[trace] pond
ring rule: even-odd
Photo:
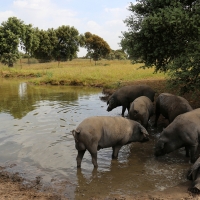
[[[183,149],[177,151],[163,157],[155,158],[153,154],[154,144],[162,129],[162,125],[156,129],[151,127],[147,130],[151,136],[151,140],[146,143],[133,143],[125,146],[121,149],[117,160],[111,160],[111,148],[103,149],[98,152],[98,170],[93,170],[90,153],[86,152],[84,156],[81,170],[77,170],[76,163],[77,150],[75,148],[75,143],[71,132],[85,118],[91,116],[119,116],[121,113],[121,106],[110,112],[106,111],[107,107],[106,102],[101,101],[102,90],[98,88],[59,86],[35,86],[22,82],[7,80],[0,80],[0,118],[1,122],[0,135],[0,166],[3,166],[9,172],[14,173],[18,173],[27,180],[32,181],[39,177],[42,184],[42,189],[48,188],[52,188],[52,191],[58,191],[66,197],[70,199],[88,199],[94,196],[112,197],[112,195],[121,195],[125,194],[130,195],[151,191],[160,191],[177,185],[186,182],[186,173],[190,166],[189,159],[185,157],[185,153]]]

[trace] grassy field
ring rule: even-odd
[[[122,60],[124,61],[116,60],[111,61],[107,60],[102,60],[97,62],[97,65],[95,65],[94,61],[90,61],[89,59],[75,59],[71,61],[66,62],[62,62],[38,63],[35,59],[30,60],[30,64],[28,64],[28,59],[23,59],[21,62],[19,61],[15,64],[13,68],[9,68],[1,64],[0,65],[0,71],[1,77],[24,78],[35,84],[69,85],[74,85],[91,86],[107,88],[116,88],[127,83],[136,81],[145,80],[164,80],[166,76],[162,73],[153,74],[154,69],[138,69],[142,64],[133,64],[128,60]]]

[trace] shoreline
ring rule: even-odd
[[[0,199],[3,200],[15,200],[13,199],[22,200],[36,199],[39,200],[67,200],[68,198],[63,195],[58,191],[56,192],[50,189],[46,191],[41,190],[42,186],[39,182],[35,181],[27,185],[22,182],[26,181],[17,173],[13,174],[6,172],[5,167],[3,171],[1,167],[0,176]],[[121,195],[114,195],[102,196],[98,194],[94,197],[89,198],[92,200],[134,200],[171,200],[200,200],[200,195],[196,194],[193,194],[188,191],[188,187],[189,188],[193,182],[187,181],[171,188],[168,188],[162,191],[156,191],[140,193],[141,194],[129,195],[125,194]]]

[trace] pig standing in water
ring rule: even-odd
[[[97,160],[97,151],[103,148],[112,147],[113,149],[112,157],[113,159],[118,157],[118,152],[122,146],[132,142],[144,142],[149,140],[147,131],[141,124],[135,121],[127,119],[122,117],[100,116],[91,117],[87,118],[80,123],[76,129],[72,131],[75,141],[75,146],[78,152],[77,159],[77,167],[81,167],[81,162],[85,152],[87,149],[90,153],[92,158],[92,162],[94,167],[98,167]]]
[[[109,98],[107,102],[108,108],[107,106],[107,111],[109,112],[113,110],[113,109],[117,107],[122,106],[122,115],[123,117],[126,109],[127,109],[129,113],[130,105],[130,103],[140,96],[145,96],[149,98],[153,103],[154,100],[155,92],[153,89],[146,85],[131,85],[129,86],[125,86],[119,89],[112,94]]]
[[[154,112],[153,108],[153,104],[151,100],[147,97],[146,96],[143,96],[136,98],[131,104],[129,112],[129,118],[133,120],[140,122],[146,129],[148,125],[148,122],[151,116],[153,116]]]
[[[190,160],[193,164],[196,160],[196,154],[197,150],[200,140],[200,108],[185,113],[177,116],[172,123],[169,124],[162,132],[159,139],[155,145],[155,156],[162,156],[182,147],[186,147],[186,156],[190,156]]]

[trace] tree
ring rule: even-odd
[[[111,51],[106,57],[106,59],[111,60],[118,59],[119,60],[123,60],[127,59],[127,55],[126,54],[122,49],[117,49],[119,50],[111,50]]]
[[[25,53],[28,57],[28,61],[29,63],[29,58],[33,56],[34,52],[39,46],[39,38],[38,38],[36,33],[37,29],[32,27],[32,26],[30,23],[29,25],[25,25],[25,36],[21,42],[21,48]]]
[[[57,27],[59,28],[55,30],[57,39],[56,45],[54,49],[54,59],[55,57],[58,61],[62,60],[64,61],[68,60],[71,60],[76,57],[77,57],[77,53],[79,50],[79,46],[83,46],[84,39],[82,35],[79,35],[79,33],[77,29],[73,27],[62,25],[64,26]]]
[[[88,52],[88,53],[95,62],[99,60],[100,58],[105,57],[111,52],[110,46],[108,45],[106,41],[102,40],[104,39],[94,34],[89,33],[91,32],[86,32],[85,35],[85,46]]]
[[[23,21],[20,20],[15,17],[9,17],[7,21],[3,22],[2,23],[0,27],[0,58],[2,63],[9,66],[10,67],[12,67],[14,62],[19,58],[19,54],[18,47],[21,41],[24,39],[25,35],[25,27]]]
[[[43,62],[45,62],[53,60],[63,61],[70,60],[77,57],[77,53],[80,45],[81,47],[84,43],[84,38],[81,34],[80,36],[78,30],[73,27],[63,25],[57,29],[53,29],[53,28],[46,30],[48,31],[36,29],[36,34],[39,39],[39,46],[34,51],[34,56],[38,59]]]
[[[114,60],[115,58],[115,50],[111,50],[111,51],[106,57],[106,59],[110,60]]]
[[[122,49],[119,49],[114,51],[115,57],[116,58],[114,59],[123,60],[127,59],[127,55],[126,54]]]
[[[57,40],[56,31],[52,28],[53,29],[43,30],[39,30],[38,27],[35,31],[36,37],[37,37],[39,41],[39,45],[38,46],[33,52],[34,57],[40,60],[40,62],[48,62],[54,60],[54,51],[55,47],[57,44]]]
[[[170,77],[169,79],[172,84],[181,88],[182,92],[198,89],[200,89],[200,28],[200,1],[190,0],[179,0],[175,1],[163,0],[138,0],[136,4],[131,3],[129,7],[131,14],[125,21],[128,31],[124,32],[122,37],[121,44],[122,47],[134,62],[140,62],[144,63],[143,68],[155,66],[155,72],[161,71],[169,73]]]

